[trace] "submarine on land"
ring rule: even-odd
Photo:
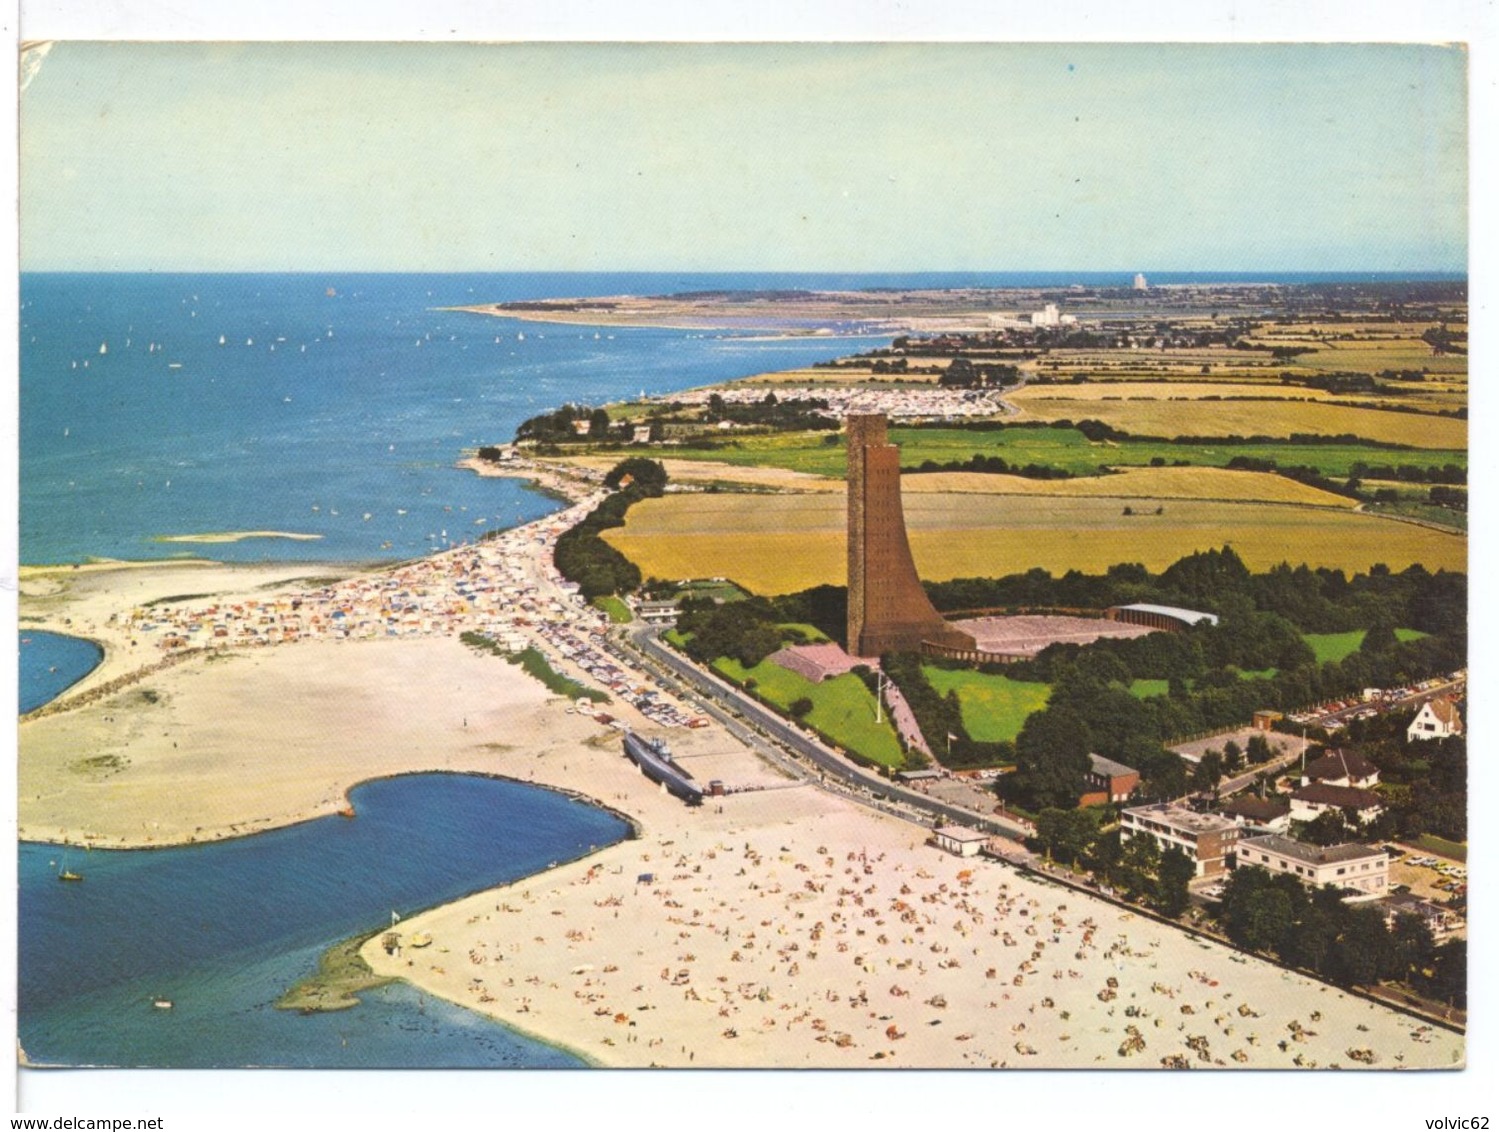
[[[675,762],[666,743],[659,739],[646,740],[632,732],[626,731],[623,742],[625,754],[639,767],[646,777],[663,786],[668,792],[684,801],[689,806],[701,805],[705,792],[682,767]]]

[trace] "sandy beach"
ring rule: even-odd
[[[1349,1051],[1369,1051],[1377,1068],[1449,1068],[1462,1064],[1462,1039],[1325,986],[989,861],[963,861],[925,845],[926,830],[805,788],[733,796],[696,813],[637,786],[615,801],[640,817],[644,835],[563,868],[423,914],[399,925],[403,940],[429,933],[432,944],[387,955],[375,939],[362,952],[373,967],[611,1066],[893,1067],[1360,1067]]]
[[[387,956],[377,936],[363,951],[372,967],[610,1066],[1154,1067],[1158,1066],[1447,1068],[1462,1064],[1463,1038],[990,861],[960,860],[925,844],[929,832],[787,777],[717,727],[661,729],[618,699],[604,709],[622,723],[666,738],[695,778],[725,781],[732,793],[691,810],[647,781],[622,755],[619,734],[503,661],[438,634],[358,640],[302,640],[266,648],[196,653],[74,709],[26,721],[20,729],[20,836],[110,846],[162,845],[246,834],[340,810],[351,785],[374,777],[418,770],[472,771],[565,788],[631,816],[642,834],[578,862],[408,918],[397,929],[407,945]],[[101,671],[119,674],[160,658],[118,632],[121,612],[158,596],[291,591],[309,567],[171,567],[30,574],[21,612],[36,624],[97,637],[109,651]]]

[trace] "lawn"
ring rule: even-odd
[[[724,657],[715,661],[712,668],[740,686],[749,678],[756,682],[755,693],[784,712],[799,698],[812,700],[813,708],[804,720],[835,743],[877,764],[897,769],[904,765],[904,757],[893,726],[886,715],[876,723],[876,702],[868,687],[855,675],[847,674],[815,683],[765,660],[749,670],[736,660]]]
[[[1416,840],[1416,845],[1422,849],[1458,862],[1466,863],[1467,857],[1467,848],[1465,844],[1444,839],[1432,834],[1422,834]]]
[[[779,628],[788,636],[800,635],[806,643],[819,643],[829,641],[827,635],[815,626],[809,623],[801,623],[789,622],[779,624]]]
[[[1170,680],[1162,679],[1134,679],[1128,689],[1131,695],[1139,699],[1145,699],[1168,694]]]
[[[1001,675],[993,675],[967,670],[952,670],[924,665],[923,671],[934,688],[943,695],[955,690],[961,708],[964,727],[973,739],[982,742],[1011,741],[1018,735],[1027,717],[1046,706],[1051,688],[1046,683],[1017,681]]]
[[[593,604],[608,615],[612,623],[619,624],[629,623],[633,618],[631,611],[620,598],[610,595],[605,595],[594,598]]]
[[[1302,634],[1303,638],[1312,649],[1319,663],[1342,660],[1360,648],[1366,635],[1366,630],[1354,630],[1341,633],[1323,634]],[[1424,638],[1427,634],[1417,629],[1395,629],[1396,640],[1406,642]]]

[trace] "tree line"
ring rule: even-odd
[[[554,551],[554,563],[563,577],[579,586],[582,596],[590,600],[599,596],[632,592],[641,585],[640,570],[622,554],[600,537],[604,530],[624,525],[626,513],[633,504],[643,499],[662,495],[668,475],[659,462],[641,458],[632,458],[620,462],[606,476],[605,485],[615,490],[579,523],[559,536]]]
[[[1368,987],[1384,980],[1407,982],[1424,993],[1462,1008],[1466,1005],[1466,947],[1460,939],[1437,946],[1425,921],[1416,915],[1397,914],[1390,926],[1380,906],[1344,903],[1339,892],[1328,885],[1311,892],[1291,873],[1271,873],[1257,866],[1239,866],[1226,878],[1218,919],[1229,940],[1248,950],[1270,953],[1289,966],[1303,968],[1336,985]]]

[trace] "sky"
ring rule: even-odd
[[[20,137],[21,265],[29,270],[715,271],[1037,270],[1462,271],[1467,268],[1466,52],[1456,47],[1404,45],[764,44],[141,43],[66,41],[23,70]]]

